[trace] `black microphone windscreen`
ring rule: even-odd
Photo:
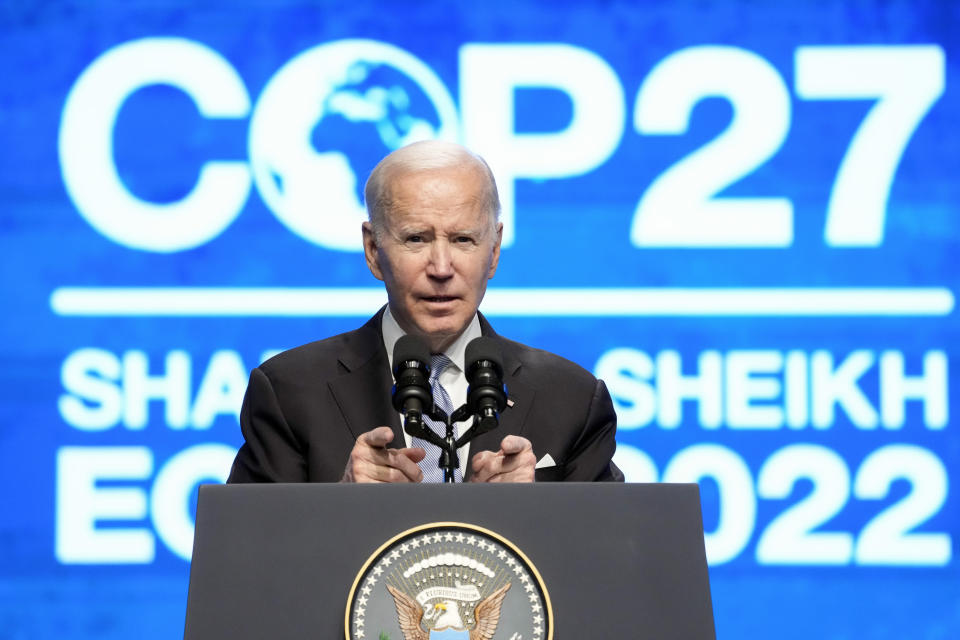
[[[468,369],[473,363],[483,360],[488,360],[494,362],[501,371],[502,369],[502,353],[499,344],[495,339],[485,336],[481,336],[468,343],[465,352],[465,362]]]
[[[399,364],[406,361],[415,360],[427,365],[430,363],[430,352],[428,347],[422,339],[416,336],[410,335],[403,335],[395,344],[393,354],[393,366],[395,371]]]

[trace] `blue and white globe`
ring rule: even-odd
[[[448,90],[429,66],[405,51],[380,42],[364,40],[342,40],[314,47],[293,58],[269,81],[257,103],[251,122],[249,144],[253,174],[259,191],[280,220],[294,232],[323,247],[344,251],[361,251],[360,225],[366,217],[361,190],[367,173],[386,154],[406,144],[425,139],[458,139],[458,115]]]

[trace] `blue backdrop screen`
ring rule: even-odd
[[[504,244],[500,267],[481,307],[504,336],[565,355],[607,381],[619,415],[617,460],[631,481],[699,482],[719,638],[954,638],[960,631],[960,573],[958,567],[960,440],[952,423],[959,336],[955,298],[960,234],[958,8],[949,2],[772,3],[738,2],[565,3],[520,1],[509,4],[236,2],[205,4],[164,2],[7,3],[0,10],[0,133],[0,242],[3,296],[0,383],[0,636],[12,638],[170,638],[182,634],[197,484],[224,480],[240,439],[237,416],[250,369],[277,351],[357,327],[386,300],[359,253],[363,182],[379,157],[424,137],[460,140],[486,157],[496,174],[503,202]]]

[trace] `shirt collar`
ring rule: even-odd
[[[470,341],[482,335],[478,317],[475,313],[473,318],[458,338],[443,352],[461,372],[465,370],[465,350]],[[395,344],[405,333],[391,313],[388,304],[382,317],[382,332],[384,345],[386,349],[390,365],[391,371],[393,370],[393,352]]]

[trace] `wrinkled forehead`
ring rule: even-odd
[[[401,225],[413,219],[430,218],[436,221],[445,220],[459,225],[476,226],[488,226],[495,222],[495,213],[489,203],[487,174],[484,168],[467,165],[434,169],[408,170],[391,176],[384,193],[384,213],[391,226]]]

